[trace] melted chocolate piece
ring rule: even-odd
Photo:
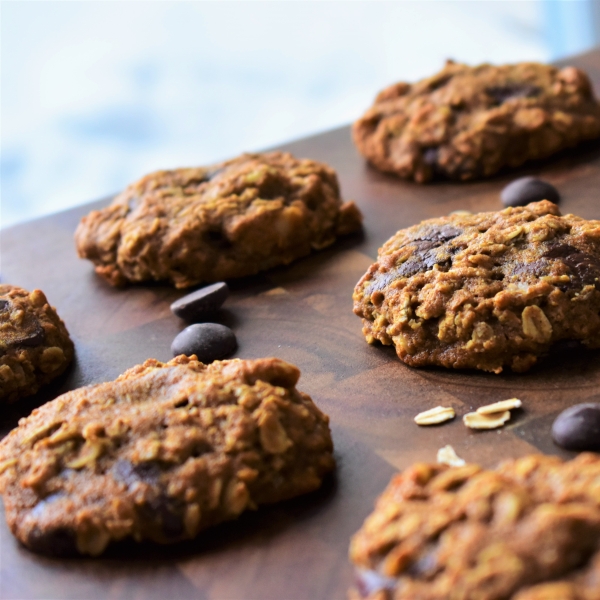
[[[440,226],[430,226],[423,229],[420,236],[409,242],[405,245],[416,246],[414,253],[403,263],[397,267],[385,273],[375,273],[373,282],[366,293],[370,294],[383,289],[399,278],[412,276],[420,272],[425,272],[432,269],[437,265],[442,268],[449,268],[452,263],[452,258],[461,248],[454,246],[448,246],[448,242],[461,234],[463,230],[448,224]]]
[[[550,263],[546,260],[542,258],[537,260],[526,263],[522,263],[515,265],[513,269],[511,274],[518,275],[529,275],[533,276],[538,277],[542,276],[546,274]]]
[[[183,514],[183,506],[179,503],[168,497],[165,493],[161,492],[155,497],[140,506],[140,515],[147,520],[160,527],[166,538],[173,540],[181,537],[184,533]]]
[[[594,285],[600,292],[600,259],[586,252],[583,252],[576,248],[567,244],[559,244],[552,245],[546,252],[543,257],[551,259],[556,259],[560,260],[568,267],[571,272],[571,287],[576,288],[582,288],[587,285]]]
[[[120,458],[113,467],[113,473],[116,478],[131,487],[140,482],[150,485],[156,494],[139,507],[139,513],[142,518],[155,526],[159,527],[167,538],[173,540],[182,536],[184,532],[183,515],[183,506],[178,502],[168,497],[161,488],[160,481],[161,468],[159,462],[151,461],[135,464]]]
[[[423,229],[423,233],[413,241],[420,241],[422,240],[435,242],[439,245],[452,239],[458,236],[462,233],[462,230],[450,224],[446,224],[441,226],[429,226]]]
[[[23,323],[18,326],[14,326],[2,332],[0,339],[6,349],[24,346],[29,347],[42,346],[45,341],[45,332],[42,326],[35,318],[28,315]]]
[[[534,97],[540,94],[541,90],[539,87],[529,84],[508,84],[504,86],[495,86],[487,88],[486,92],[494,101],[498,105],[512,99],[519,98]]]
[[[46,530],[42,530],[36,526],[30,532],[27,538],[27,542],[30,549],[39,553],[65,557],[78,555],[75,533],[67,528],[59,528]]]
[[[3,312],[9,309],[9,305],[10,305],[9,301],[5,299],[0,299],[0,312]]]

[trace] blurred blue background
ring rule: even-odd
[[[1,227],[114,193],[139,176],[155,169],[204,164],[344,124],[360,115],[379,89],[397,80],[413,80],[437,71],[447,57],[470,63],[552,59],[587,50],[597,42],[598,2],[590,0],[556,1],[332,1],[281,2],[239,1],[199,2],[92,1],[67,2],[1,1]]]

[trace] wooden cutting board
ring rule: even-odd
[[[536,174],[556,185],[563,198],[562,211],[600,220],[600,143],[595,143],[512,173],[481,182],[417,185],[379,174],[365,164],[352,145],[348,126],[280,147],[297,155],[327,162],[338,170],[344,198],[356,200],[365,216],[364,233],[347,238],[326,250],[265,274],[231,283],[232,293],[218,319],[234,329],[240,343],[235,357],[250,358],[276,356],[296,364],[303,371],[299,386],[331,417],[338,469],[319,492],[252,513],[201,534],[199,540],[169,547],[121,545],[100,558],[60,560],[37,556],[18,546],[0,514],[0,597],[4,599],[212,599],[309,600],[344,598],[353,578],[347,559],[348,538],[357,530],[393,473],[415,461],[435,461],[437,449],[451,443],[461,457],[490,466],[502,459],[538,452],[570,456],[552,443],[550,429],[554,417],[568,405],[600,398],[600,352],[556,352],[527,374],[493,374],[410,368],[399,362],[392,349],[365,344],[359,319],[351,312],[353,287],[375,257],[379,246],[398,229],[460,209],[475,211],[500,210],[499,192],[507,182],[521,175]],[[184,293],[160,285],[114,290],[94,274],[91,264],[76,257],[72,233],[83,214],[108,203],[107,199],[1,231],[1,281],[43,290],[66,323],[76,344],[76,365],[51,388],[15,406],[4,408],[0,420],[2,436],[33,408],[63,392],[84,385],[111,380],[126,369],[150,357],[168,361],[172,338],[186,325],[170,313],[169,304]],[[454,406],[459,416],[484,404],[516,396],[525,405],[501,431],[470,432],[459,419],[438,428],[418,428],[413,421],[414,414],[440,404]],[[568,61],[587,70],[600,94],[600,50]]]

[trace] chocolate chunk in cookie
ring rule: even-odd
[[[116,381],[74,390],[37,409],[0,443],[0,491],[3,495],[7,522],[14,535],[29,549],[50,554],[77,553],[99,555],[111,542],[127,538],[165,543],[194,538],[202,530],[262,504],[277,502],[318,489],[324,476],[334,468],[328,417],[320,412],[309,397],[294,388],[300,374],[296,367],[277,359],[221,361],[207,366],[191,357],[180,356],[165,364],[152,359],[123,373]]]
[[[394,478],[378,500],[375,509],[351,541],[350,556],[357,569],[357,589],[351,597],[373,600],[470,600],[475,598],[483,600],[595,600],[599,599],[600,563],[600,511],[597,495],[597,483],[600,479],[600,457],[584,453],[568,463],[554,457],[532,455],[503,463],[492,471],[470,464],[458,467],[418,463]]]
[[[369,343],[394,344],[399,358],[409,365],[417,367],[435,365],[451,368],[474,368],[499,373],[506,365],[515,371],[527,371],[554,343],[564,340],[575,340],[590,348],[600,348],[600,221],[588,221],[572,215],[561,216],[557,206],[546,200],[497,212],[453,215],[431,220],[398,232],[380,248],[378,259],[357,284],[354,294],[354,312],[363,319],[363,333]]]
[[[474,67],[449,61],[438,74],[413,84],[400,83],[383,90],[377,97],[373,106],[353,125],[353,138],[360,152],[379,170],[423,183],[438,177],[463,180],[492,175],[504,167],[514,168],[529,160],[547,157],[563,149],[600,136],[600,106],[595,98],[587,75],[574,67],[559,68],[536,63],[522,63],[500,66],[485,64]]]
[[[166,281],[181,289],[200,283],[246,276],[284,264],[330,245],[339,237],[361,228],[362,215],[353,202],[342,203],[336,172],[327,165],[306,159],[298,160],[288,153],[273,152],[264,154],[247,154],[213,167],[154,172],[130,186],[105,209],[92,212],[81,221],[75,236],[79,255],[92,261],[98,273],[115,286],[129,282]]]
[[[43,386],[62,373],[73,359],[74,348],[66,327],[53,308],[49,304],[43,292],[35,290],[31,293],[21,288],[5,284],[0,284],[0,402],[10,402],[35,393]]]

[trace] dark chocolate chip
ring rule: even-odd
[[[544,275],[550,264],[547,260],[539,259],[534,261],[515,264],[512,269],[510,274],[519,275],[529,275],[537,277]]]
[[[530,176],[517,179],[506,186],[501,193],[501,200],[504,206],[524,206],[532,202],[544,200],[548,200],[556,204],[560,202],[560,195],[554,186],[549,183]]]
[[[37,322],[33,331],[28,332],[21,337],[17,338],[11,342],[11,345],[18,346],[26,346],[28,347],[39,346],[43,344],[45,340],[45,332],[42,326]]]
[[[516,83],[502,86],[494,86],[486,89],[486,93],[493,99],[497,105],[512,99],[519,98],[536,97],[541,91],[540,87],[529,84]]]
[[[138,483],[145,483],[151,486],[153,495],[149,499],[139,506],[139,515],[145,520],[159,527],[168,539],[176,539],[182,536],[184,529],[182,517],[183,509],[182,505],[167,496],[161,488],[160,483],[161,467],[156,461],[148,461],[136,464],[124,459],[119,459],[113,466],[112,473],[117,480],[121,481],[131,488]]]
[[[544,258],[558,258],[562,259],[578,252],[579,250],[568,244],[557,243],[550,246],[549,248],[543,255]]]
[[[596,451],[600,451],[600,403],[583,403],[571,407],[563,411],[555,420],[552,427],[552,435],[555,442],[559,445],[567,449],[581,451],[585,450]]]
[[[27,547],[36,552],[44,554],[65,557],[74,556],[78,554],[76,543],[76,537],[74,531],[68,529],[63,527],[43,530],[36,526],[34,526],[27,536]]]
[[[195,354],[201,362],[208,363],[214,360],[222,358],[234,352],[237,347],[237,341],[233,331],[224,325],[213,323],[203,323],[190,325],[177,335],[172,344],[171,349],[175,357],[183,353],[188,356]]]
[[[139,514],[145,520],[159,527],[167,539],[174,540],[181,537],[184,533],[183,514],[183,504],[170,498],[162,491],[158,495],[150,499],[139,506]]]
[[[371,596],[382,590],[394,590],[397,585],[397,580],[386,576],[379,573],[374,570],[364,569],[355,569],[355,585],[361,597],[366,598]]]
[[[229,293],[229,288],[225,282],[219,282],[202,288],[184,296],[171,304],[171,310],[177,316],[185,320],[190,321],[199,320],[208,314],[214,313],[224,302],[227,298]]]
[[[8,310],[10,304],[8,300],[2,299],[0,299],[0,311],[4,312],[4,311]]]
[[[429,226],[420,230],[419,237],[405,244],[417,247],[412,255],[401,265],[384,273],[375,273],[372,284],[367,291],[368,295],[381,290],[388,286],[394,281],[403,277],[410,277],[420,272],[431,270],[436,265],[443,269],[449,268],[452,263],[452,256],[461,249],[447,243],[461,234],[462,230],[451,225],[442,226]]]
[[[449,224],[438,226],[428,226],[420,230],[419,237],[414,239],[414,241],[429,241],[437,243],[439,245],[452,239],[458,236],[462,233],[462,230]]]
[[[571,246],[567,244],[554,244],[543,255],[544,258],[555,259],[561,260],[571,271],[571,287],[579,289],[587,285],[593,285],[600,291],[600,258]]]

